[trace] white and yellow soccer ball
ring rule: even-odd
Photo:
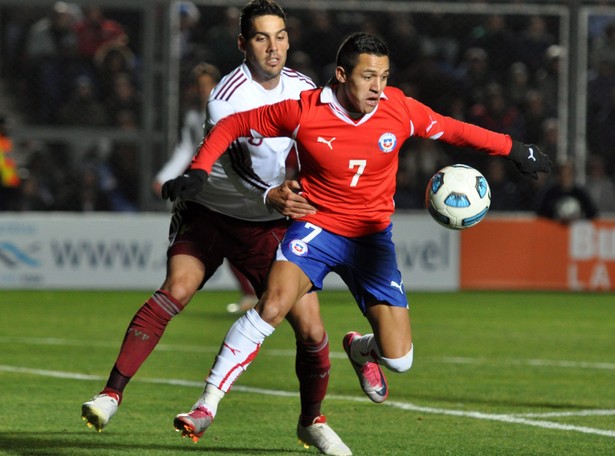
[[[449,229],[462,230],[478,224],[485,217],[490,207],[491,195],[489,185],[485,177],[475,168],[462,164],[455,164],[443,168],[433,175],[429,181],[426,190],[426,206],[431,216],[441,225]]]

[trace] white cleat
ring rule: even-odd
[[[98,394],[89,401],[84,403],[82,406],[82,419],[86,421],[86,425],[91,428],[95,428],[98,432],[102,432],[103,428],[105,427],[117,410],[119,405],[119,397],[114,394]]]
[[[173,424],[176,430],[182,434],[182,438],[189,437],[195,444],[213,422],[214,418],[210,411],[204,405],[199,405],[190,412],[179,414],[175,417]]]
[[[312,446],[319,450],[322,454],[334,456],[352,456],[352,452],[348,447],[326,422],[326,416],[322,415],[314,419],[311,425],[305,427],[299,422],[297,428],[297,435],[301,443],[307,448]]]

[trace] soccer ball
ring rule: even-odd
[[[426,206],[429,212],[436,222],[449,229],[462,230],[475,225],[481,221],[487,213],[491,202],[491,193],[487,180],[478,170],[463,164],[457,164],[441,168],[430,180],[426,189]]]

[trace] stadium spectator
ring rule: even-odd
[[[96,89],[92,80],[88,76],[82,75],[77,78],[74,82],[74,88],[68,100],[61,107],[58,114],[59,123],[64,125],[77,126],[103,126],[108,125],[109,119],[107,111],[102,103],[98,101],[95,91]]]
[[[522,114],[525,131],[525,142],[538,144],[542,140],[543,134],[543,125],[547,118],[553,118],[557,114],[554,112],[550,112],[547,107],[546,101],[543,94],[539,90],[532,89],[527,91],[524,103],[519,109]]]
[[[101,47],[97,52],[95,56],[96,76],[98,83],[100,100],[104,100],[111,96],[114,91],[115,75],[122,74],[127,75],[132,83],[138,86],[138,79],[136,75],[137,67],[137,58],[131,49],[126,45],[114,43],[109,43]]]
[[[425,190],[426,184],[435,172],[448,164],[448,158],[446,153],[439,143],[421,138],[413,138],[403,145],[400,151],[399,166],[397,177],[397,185],[394,198],[396,209],[421,209],[425,207]]]
[[[490,210],[495,211],[515,211],[520,209],[520,203],[519,199],[521,195],[517,186],[513,179],[509,174],[508,169],[503,161],[497,160],[489,160],[486,170],[485,175],[491,191],[491,199]]]
[[[403,69],[399,69],[398,79],[412,83],[417,88],[415,97],[425,103],[433,107],[440,112],[444,111],[449,107],[450,99],[455,96],[455,80],[453,72],[439,63],[437,53],[437,50],[431,40],[424,40],[418,55],[416,61],[408,67]]]
[[[486,97],[485,102],[474,105],[470,109],[469,121],[487,129],[498,132],[508,134],[513,137],[525,139],[525,126],[523,118],[517,108],[508,101],[501,86],[495,83],[489,85],[486,89]]]
[[[320,71],[319,78],[320,81],[326,81],[330,73],[329,69],[335,62],[335,49],[331,44],[339,41],[342,34],[339,29],[335,24],[333,14],[327,11],[313,7],[309,12],[304,23],[306,30],[304,34],[305,43],[309,43],[309,48],[305,49],[310,54],[313,67]]]
[[[559,86],[562,82],[560,76],[562,59],[565,51],[563,47],[559,45],[553,45],[546,49],[544,57],[544,64],[536,73],[536,88],[543,94],[548,112],[557,112],[559,96]]]
[[[536,15],[532,15],[527,18],[527,24],[525,29],[520,32],[520,38],[519,47],[521,51],[518,55],[526,65],[531,73],[533,74],[543,66],[545,52],[550,46],[555,44],[555,37],[548,31],[546,22],[543,17]]]
[[[611,170],[615,169],[615,159],[613,156],[613,150],[615,150],[615,122],[615,64],[604,60],[599,66],[597,75],[591,78],[588,83],[587,104],[587,142],[589,147],[593,154],[599,155],[605,158],[606,166]]]
[[[12,210],[16,210],[16,203],[19,199],[21,180],[18,171],[17,165],[12,154],[13,150],[13,143],[9,136],[8,126],[9,121],[5,116],[0,114],[0,211]]]
[[[597,217],[598,211],[586,188],[579,185],[575,182],[575,174],[574,163],[571,161],[565,161],[558,164],[556,168],[555,179],[545,189],[543,194],[539,200],[536,212],[538,216],[544,217],[564,224],[568,224],[574,221],[582,219],[593,219]]]
[[[72,89],[73,82],[81,70],[77,59],[78,51],[78,38],[73,28],[76,18],[73,11],[66,2],[55,2],[49,15],[35,22],[28,30],[25,47],[26,61],[26,72],[29,101],[28,107],[34,114],[32,121],[46,124],[55,123],[58,110],[63,102],[67,99]]]
[[[474,47],[467,50],[462,61],[455,70],[456,85],[458,92],[465,100],[468,107],[478,104],[484,103],[486,99],[486,87],[495,82],[499,79],[490,67],[488,55],[485,50],[481,48]]]
[[[387,26],[383,33],[384,38],[391,43],[404,43],[404,46],[399,46],[399,49],[392,49],[390,58],[393,66],[401,70],[411,68],[414,63],[418,60],[421,47],[422,36],[416,28],[414,19],[412,15],[407,13],[401,14],[398,12],[392,12],[387,14]]]
[[[220,79],[220,72],[217,67],[205,62],[201,62],[192,69],[190,88],[187,92],[193,94],[193,100],[190,100],[190,106],[183,117],[180,139],[173,151],[171,156],[156,175],[153,181],[152,186],[155,193],[160,196],[162,186],[166,181],[176,177],[185,171],[189,166],[196,149],[202,140],[207,112],[207,101],[212,90]]]
[[[120,119],[118,113],[126,111],[134,113],[134,118],[138,120],[141,116],[141,97],[136,87],[129,74],[125,73],[117,73],[112,76],[112,91],[105,99],[105,107],[110,124],[114,125],[118,125]]]
[[[139,171],[138,160],[139,148],[135,143],[124,141],[114,143],[105,164],[106,174],[105,190],[108,192],[111,210],[115,212],[137,212],[139,200],[139,184],[142,178]]]
[[[179,41],[178,45],[180,58],[181,62],[188,62],[195,58],[195,49],[196,45],[193,36],[194,30],[198,25],[201,15],[199,10],[193,2],[187,1],[182,1],[178,3],[179,13],[179,30],[177,36]]]
[[[591,48],[590,51],[590,64],[593,68],[597,68],[602,62],[607,62],[615,66],[615,17],[605,28],[603,32],[590,43]]]
[[[507,99],[520,109],[523,109],[527,96],[528,91],[531,90],[530,81],[530,75],[526,64],[522,62],[514,62],[507,73],[506,88]]]
[[[79,55],[89,63],[93,63],[97,52],[104,46],[111,44],[123,45],[127,45],[129,39],[123,26],[116,21],[105,17],[103,10],[100,6],[91,5],[83,7],[84,17],[73,26],[78,39],[78,47]]]
[[[594,155],[589,158],[587,167],[588,167],[585,187],[597,209],[600,214],[609,213],[612,215],[615,214],[615,183],[612,178],[608,175],[604,158]]]
[[[197,195],[174,205],[170,229],[171,244],[168,251],[167,275],[161,287],[137,312],[130,324],[115,364],[104,389],[90,401],[83,404],[81,412],[89,424],[101,430],[118,409],[125,387],[157,344],[170,320],[186,306],[194,295],[211,277],[226,258],[251,280],[259,296],[264,288],[267,273],[279,241],[288,226],[287,217],[299,217],[314,210],[298,192],[297,182],[285,181],[284,160],[294,149],[294,143],[285,137],[268,140],[247,136],[234,143],[228,152],[234,159],[218,161],[205,189]],[[284,13],[278,4],[270,0],[254,0],[243,7],[240,23],[239,46],[245,54],[245,62],[223,78],[211,94],[208,109],[208,125],[212,125],[231,113],[291,98],[296,100],[302,90],[315,87],[313,83],[303,75],[284,67],[289,46]],[[320,410],[328,384],[330,368],[328,338],[323,325],[316,294],[312,294],[301,302],[287,317],[296,334],[297,345],[296,372],[299,382],[301,409],[297,430],[299,438],[325,454],[350,455],[350,450],[327,424]],[[189,435],[196,441],[201,434],[181,427],[182,434]]]
[[[390,65],[386,43],[373,36],[356,32],[345,39],[338,51],[335,75],[325,87],[303,92],[298,100],[289,100],[232,115],[223,119],[210,131],[187,173],[165,184],[170,200],[190,198],[198,193],[212,172],[212,166],[234,140],[254,132],[261,137],[291,136],[296,141],[301,167],[299,179],[303,195],[319,210],[293,220],[281,243],[267,280],[267,286],[256,307],[235,322],[228,332],[206,380],[205,390],[190,412],[175,416],[176,429],[200,436],[212,424],[220,401],[240,375],[256,357],[261,346],[300,298],[311,291],[322,289],[325,276],[334,270],[343,278],[375,333],[364,335],[352,331],[344,337],[343,346],[365,392],[373,402],[383,402],[388,394],[387,384],[379,363],[396,372],[406,372],[413,364],[413,347],[407,301],[400,272],[397,267],[390,217],[394,210],[395,172],[397,168],[399,148],[411,136],[435,139],[457,146],[474,147],[492,155],[506,156],[514,162],[521,173],[533,176],[550,170],[548,158],[535,147],[514,141],[508,136],[463,123],[437,113],[418,101],[406,97],[401,90],[387,86]]]
[[[198,54],[201,58],[217,66],[223,74],[230,72],[243,57],[241,50],[238,48],[237,25],[241,11],[236,7],[230,6],[225,9],[222,20],[218,23],[209,28],[204,38],[207,52]]]
[[[518,39],[512,32],[507,23],[508,17],[500,14],[492,14],[485,17],[484,21],[478,26],[471,31],[468,42],[467,47],[477,47],[485,50],[489,59],[490,68],[499,75],[505,75],[512,63],[516,61],[520,60],[519,43]]]
[[[51,160],[53,152],[46,147],[42,142],[34,141],[27,146],[28,152],[28,158],[24,166],[24,176],[18,211],[35,211],[54,210],[58,208],[59,196],[65,189],[71,192],[74,190],[67,186],[67,170],[70,170],[72,164],[67,160]],[[64,169],[59,169],[58,164],[62,162]]]
[[[542,131],[541,137],[537,144],[543,152],[548,155],[553,162],[557,161],[559,154],[558,150],[559,148],[559,127],[558,118],[550,117],[544,120],[541,125]]]
[[[89,163],[88,161],[84,161],[81,166],[77,167],[68,177],[68,184],[65,188],[66,192],[61,197],[56,209],[62,211],[80,212],[111,211],[111,204],[108,196],[101,187],[99,171],[96,162]]]

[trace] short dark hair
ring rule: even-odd
[[[253,33],[252,26],[253,28],[253,19],[257,17],[268,15],[278,16],[283,19],[285,25],[286,23],[286,14],[279,4],[272,0],[252,0],[242,8],[239,21],[240,25],[240,33],[245,39],[249,39]]]
[[[336,61],[336,65],[342,67],[347,73],[351,73],[357,63],[360,54],[369,54],[379,56],[389,56],[389,51],[388,47],[382,39],[370,34],[362,32],[356,32],[346,38],[341,45],[337,53]]]

